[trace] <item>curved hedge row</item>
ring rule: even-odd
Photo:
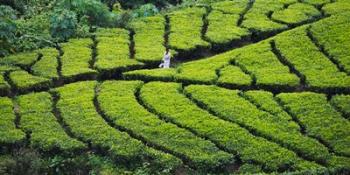
[[[201,136],[205,137],[231,152],[236,152],[243,162],[254,162],[263,166],[264,169],[268,171],[273,171],[291,169],[295,170],[319,168],[322,167],[317,164],[300,159],[295,153],[283,148],[276,144],[260,137],[256,137],[250,133],[245,129],[234,123],[228,122],[220,119],[199,108],[188,99],[184,95],[180,93],[181,89],[181,85],[174,83],[168,83],[152,82],[152,83],[145,84],[141,90],[141,99],[146,105],[148,107],[156,112],[163,117],[181,126],[189,129]]]

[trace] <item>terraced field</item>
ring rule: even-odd
[[[61,155],[68,156],[91,152],[97,155],[109,157],[116,164],[127,167],[132,171],[146,165],[152,167],[152,173],[167,174],[243,173],[350,174],[350,0],[243,0],[218,2],[204,7],[193,7],[133,21],[129,28],[97,29],[92,38],[73,39],[54,48],[49,48],[8,56],[0,59],[0,153],[5,155],[18,147],[31,147],[46,155]],[[157,69],[166,48],[172,49],[174,66],[168,69]]]

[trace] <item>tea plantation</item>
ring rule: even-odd
[[[227,0],[213,3],[209,6],[190,7],[135,20],[127,28],[99,28],[93,31],[93,37],[72,39],[53,48],[47,48],[10,55],[0,59],[0,162],[19,148],[32,148],[47,158],[58,156],[69,158],[88,153],[108,159],[115,169],[107,174],[283,174],[350,174],[350,0]],[[166,48],[171,50],[173,65],[168,69],[158,68]]]

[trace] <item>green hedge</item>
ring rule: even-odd
[[[322,7],[322,9],[327,15],[340,14],[345,13],[350,11],[350,1],[346,0],[336,0],[336,2],[327,4],[326,5]]]
[[[134,37],[135,47],[135,56],[136,60],[147,63],[151,64],[155,64],[159,63],[162,59],[165,51],[166,50],[164,45],[165,43],[164,37],[165,33],[165,17],[160,15],[156,16],[137,19],[130,24],[135,33]]]
[[[344,115],[346,118],[350,119],[350,95],[336,95],[334,96],[333,96],[331,100],[331,104],[336,107],[336,109],[340,110]]]
[[[323,94],[319,94],[310,92],[306,92],[302,93],[282,93],[277,96],[282,102],[287,110],[299,120],[301,124],[305,126],[307,134],[318,139],[322,140],[333,149],[336,153],[348,156],[350,155],[350,137],[349,139],[350,131],[350,124],[348,120],[343,118],[340,113],[335,110],[327,101],[327,97]]]
[[[3,96],[8,94],[10,90],[11,87],[10,86],[7,82],[4,77],[4,73],[1,73],[0,71],[0,96]]]
[[[139,141],[132,138],[126,133],[118,130],[108,125],[101,116],[97,113],[93,102],[95,94],[94,89],[97,83],[93,81],[88,81],[84,82],[74,83],[56,89],[60,97],[57,106],[64,121],[70,129],[74,136],[82,140],[82,141],[90,143],[92,147],[109,155],[113,158],[124,162],[134,167],[142,163],[148,162],[158,167],[160,171],[164,169],[174,168],[180,164],[180,161],[176,158],[168,154],[155,150],[144,145]]]
[[[319,43],[323,48],[339,65],[343,69],[350,75],[350,49],[346,49],[350,47],[350,40],[347,38],[350,34],[350,13],[340,15],[336,15],[329,18],[313,24],[311,26],[310,33],[316,38]],[[350,7],[350,2],[349,5]]]
[[[34,51],[30,52],[24,52],[16,54],[10,55],[0,59],[0,64],[7,64],[14,65],[26,68],[30,68],[31,65],[36,62],[39,56],[37,51]]]
[[[333,0],[303,0],[304,3],[310,4],[318,6],[320,6],[331,2]]]
[[[39,90],[49,88],[53,82],[49,79],[36,76],[35,76],[31,74],[26,71],[22,70],[17,70],[19,71],[14,71],[9,74],[9,77],[14,87],[12,88],[14,88],[20,92],[25,92],[33,90]]]
[[[287,29],[289,27],[286,25],[282,24],[271,21],[268,16],[270,12],[273,12],[278,10],[283,9],[284,5],[296,2],[297,0],[278,1],[272,0],[255,0],[253,5],[251,9],[247,12],[242,23],[242,27],[248,28],[251,31],[256,32],[259,34],[257,36],[261,37],[266,33],[275,33],[279,31]]]
[[[256,86],[269,86],[271,87],[276,86],[283,86],[294,87],[299,85],[299,78],[294,74],[290,73],[289,68],[281,63],[276,56],[271,50],[271,47],[268,41],[264,41],[257,44],[242,48],[240,51],[240,55],[233,59],[236,63],[248,72],[252,74],[256,80]]]
[[[11,87],[9,83],[10,82],[7,82],[5,75],[6,73],[17,70],[20,70],[20,68],[15,66],[7,65],[0,65],[0,96],[4,96],[9,94],[10,93]]]
[[[92,59],[92,52],[91,48],[93,43],[91,39],[89,38],[84,38],[82,39],[73,39],[69,40],[69,42],[62,44],[62,49],[64,53],[62,57],[61,56],[62,68],[61,73],[63,78],[68,81],[72,81],[78,79],[77,77],[87,77],[92,76],[97,74],[98,73],[94,70],[90,68],[90,62]]]
[[[237,85],[249,85],[252,80],[248,80],[251,78],[241,76],[245,74],[235,74],[238,72],[228,72],[232,71],[229,66],[227,69],[223,68],[233,62],[246,72],[250,73],[256,81],[257,86],[267,87],[288,88],[292,88],[298,86],[300,81],[296,75],[291,73],[288,67],[282,64],[276,56],[271,50],[270,42],[266,41],[256,44],[220,54],[206,59],[184,63],[174,70],[173,69],[161,71],[159,69],[151,70],[143,70],[131,72],[124,75],[126,77],[130,79],[134,79],[138,78],[144,80],[177,81],[187,84],[195,83],[208,84],[213,84],[217,83],[224,86],[234,87]],[[226,81],[231,81],[234,76],[238,78],[235,82],[228,82]],[[221,68],[225,69],[220,73]],[[239,79],[245,79],[244,82]]]
[[[239,67],[231,65],[228,65],[221,69],[220,70],[219,74],[219,78],[217,82],[220,85],[226,87],[247,86],[251,85],[252,81],[252,78],[248,75],[243,72]]]
[[[304,23],[312,20],[316,18],[321,16],[321,12],[313,6],[308,4],[298,3],[296,3],[291,5],[286,9],[275,11],[272,15],[272,19],[285,23],[289,25],[295,25]]]
[[[295,153],[283,148],[276,144],[259,137],[254,136],[246,130],[236,124],[222,120],[199,108],[183,95],[179,92],[181,88],[180,84],[170,83],[152,82],[152,83],[145,84],[141,90],[141,100],[145,103],[147,107],[155,111],[163,117],[181,126],[189,129],[201,136],[205,137],[232,152],[236,152],[243,163],[254,162],[263,165],[265,170],[269,171],[273,171],[289,169],[312,169],[320,166],[311,162],[302,161]]]
[[[138,81],[109,81],[103,83],[100,88],[100,91],[98,95],[98,101],[100,104],[102,110],[113,123],[127,129],[151,143],[157,145],[173,152],[177,155],[183,156],[191,162],[193,166],[201,170],[214,169],[218,167],[231,162],[233,158],[233,156],[220,150],[212,143],[196,136],[184,129],[179,128],[173,124],[165,122],[153,114],[149,112],[140,105],[136,99],[135,93],[140,86],[142,86],[142,82]]]
[[[185,88],[185,92],[189,94],[190,97],[202,104],[211,111],[212,111],[223,119],[239,124],[246,127],[262,136],[280,144],[312,160],[315,160],[321,162],[326,162],[330,155],[326,147],[321,144],[316,140],[305,136],[296,130],[289,130],[285,127],[289,122],[281,125],[282,121],[276,121],[275,116],[273,116],[269,113],[259,110],[256,106],[238,95],[239,91],[235,90],[229,90],[213,86],[193,85]]]
[[[123,73],[123,78],[129,80],[135,80],[152,81],[156,80],[157,81],[174,81],[174,77],[176,73],[176,69],[171,69],[173,68],[166,69],[160,68],[158,69],[148,69],[136,70]]]
[[[248,4],[249,2],[249,0],[234,1],[226,0],[224,1],[217,2],[210,4],[210,5],[213,10],[217,10],[222,12],[226,14],[234,14],[238,15],[242,14],[242,13]]]
[[[233,51],[227,52],[205,59],[196,61],[185,63],[178,67],[178,72],[175,76],[175,77],[178,81],[183,82],[186,84],[195,83],[200,83],[211,84],[215,83],[218,78],[217,73],[220,69],[229,64],[231,58],[237,55],[237,50]]]
[[[281,128],[285,129],[285,131],[292,132],[299,132],[301,128],[300,127],[297,123],[293,121],[292,116],[289,115],[279,104],[276,100],[274,96],[271,92],[259,90],[251,90],[243,93],[242,94],[244,98],[248,100],[262,110],[270,113],[269,117],[273,117],[270,119],[275,123],[281,126]]]
[[[240,17],[239,14],[226,14],[218,10],[214,10],[209,14],[208,19],[208,28],[206,33],[205,36],[209,41],[218,47],[223,47],[223,45],[230,44],[235,41],[239,41],[244,38],[247,38],[250,34],[250,33],[247,29],[241,28],[237,26],[237,23]]]
[[[305,77],[307,85],[314,89],[330,89],[334,90],[341,89],[348,89],[350,86],[350,77],[345,73],[339,71],[335,64],[334,64],[319,50],[306,34],[306,27],[302,27],[295,30],[289,31],[277,36],[275,39],[277,48],[281,53],[283,57],[293,65],[296,70],[297,70]]]
[[[57,121],[55,117],[52,113],[52,98],[50,94],[46,92],[41,93],[33,93],[17,97],[17,99],[19,106],[21,118],[20,124],[22,129],[27,133],[30,134],[30,143],[32,147],[37,148],[46,152],[54,151],[58,150],[68,154],[77,151],[87,148],[84,144],[77,140],[69,137]]]
[[[141,68],[143,64],[135,60],[130,58],[130,54],[129,47],[130,43],[129,38],[129,32],[124,29],[115,28],[113,29],[101,29],[96,32],[98,44],[97,45],[97,53],[96,62],[94,66],[98,71],[104,75],[111,75],[119,72],[128,70],[132,69]]]
[[[193,7],[192,8],[188,8],[176,11],[169,14],[170,24],[169,46],[173,49],[178,50],[182,52],[188,52],[193,51],[197,49],[210,47],[210,44],[201,38],[202,34],[202,27],[204,23],[202,19],[206,12],[205,8]]]
[[[24,141],[25,139],[25,133],[24,133],[19,129],[17,129],[15,125],[15,121],[16,117],[13,110],[13,105],[12,100],[6,97],[0,97],[0,146],[10,146],[18,144]]]
[[[31,69],[32,69],[34,75],[35,75],[51,79],[57,79],[59,78],[57,70],[58,64],[57,57],[59,56],[59,52],[54,48],[45,48],[37,51],[42,55],[42,56],[40,60],[33,65]]]

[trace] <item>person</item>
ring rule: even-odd
[[[170,66],[170,64],[171,54],[168,48],[167,47],[165,54],[164,54],[162,62],[159,66],[159,67],[164,68],[169,68]]]

